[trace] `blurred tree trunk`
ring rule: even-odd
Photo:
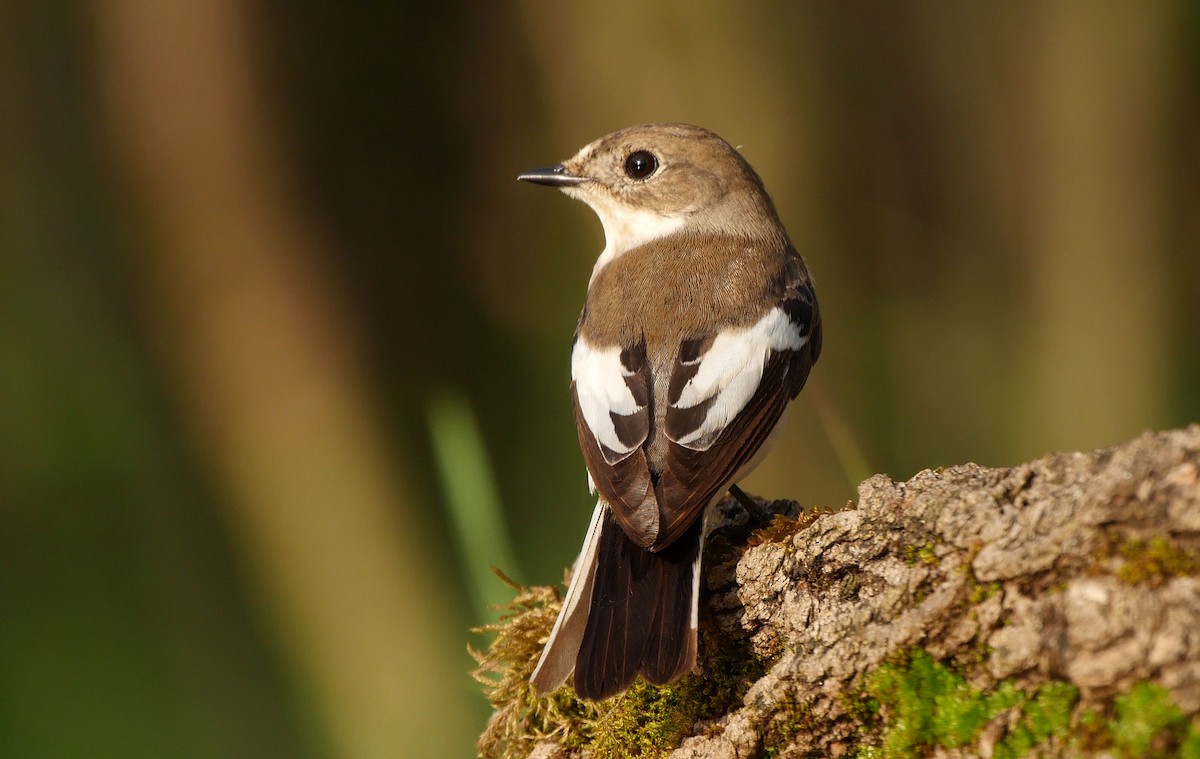
[[[1170,326],[1164,292],[1168,291],[1167,183],[1171,157],[1165,150],[1174,55],[1171,34],[1175,6],[1166,2],[1095,5],[1083,2],[1055,2],[1036,6],[1033,45],[1021,49],[1032,92],[1022,159],[1027,242],[1025,249],[1030,299],[1014,307],[1029,309],[1029,333],[1019,340],[1030,352],[1021,362],[1024,392],[1016,404],[1023,411],[1012,420],[1025,447],[1063,448],[1102,444],[1165,421],[1170,386],[1165,382]]]
[[[103,73],[117,147],[131,174],[135,201],[145,209],[157,253],[145,263],[144,308],[152,316],[201,448],[228,490],[228,525],[242,549],[245,565],[268,603],[301,692],[311,693],[337,757],[460,756],[469,744],[461,730],[427,728],[468,714],[457,635],[440,592],[445,585],[429,572],[431,548],[422,538],[424,519],[372,417],[354,335],[336,293],[316,264],[321,235],[289,195],[287,173],[273,144],[268,114],[253,74],[245,10],[237,0],[164,3],[153,0],[111,0],[97,5]]]

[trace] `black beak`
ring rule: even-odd
[[[562,163],[556,165],[527,171],[518,176],[518,180],[554,187],[562,187],[576,185],[588,181],[587,178],[576,176],[568,172]]]

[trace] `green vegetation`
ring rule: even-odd
[[[500,610],[504,613],[497,622],[476,628],[475,633],[495,633],[495,638],[486,652],[469,649],[479,665],[472,675],[484,688],[485,695],[495,710],[476,746],[481,756],[507,759],[526,756],[539,741],[553,739],[567,745],[578,745],[586,728],[601,713],[596,705],[577,699],[570,690],[562,689],[546,698],[540,698],[528,680],[561,605],[561,599],[557,588],[545,586],[522,587],[497,571],[497,576],[517,592],[513,600]]]
[[[1154,683],[1142,682],[1133,686],[1128,693],[1114,699],[1114,716],[1107,724],[1113,747],[1119,750],[1122,756],[1130,758],[1164,759],[1168,757],[1180,757],[1184,759],[1200,759],[1200,730],[1174,702],[1166,689]]]
[[[751,684],[767,672],[768,662],[746,650],[717,649],[703,663],[704,675],[689,675],[668,687],[656,687],[639,679],[628,691],[606,703],[607,708],[602,717],[588,725],[591,739],[580,744],[595,756],[623,756],[654,757],[663,756],[676,748],[691,731],[696,722],[720,716],[742,700]]]
[[[993,750],[995,759],[1015,759],[1050,750],[1048,740],[1065,739],[1084,750],[1105,750],[1125,759],[1200,759],[1200,728],[1173,702],[1169,692],[1160,685],[1144,682],[1134,685],[1128,693],[1114,697],[1109,718],[1093,709],[1082,710],[1072,731],[1072,716],[1080,696],[1077,688],[1061,680],[1045,683],[1029,694],[1006,680],[987,693],[968,685],[965,678],[918,649],[883,665],[865,679],[862,700],[846,713],[864,725],[864,731],[880,728],[879,745],[862,746],[858,753],[859,759],[908,759],[927,755],[931,747],[955,748],[973,744],[984,726],[1013,709],[1017,713]]]
[[[973,574],[969,582],[970,591],[967,600],[973,605],[980,604],[993,596],[1001,590],[1001,586],[999,582],[981,583],[974,579]]]
[[[471,651],[479,665],[473,676],[482,684],[495,711],[476,747],[485,759],[513,759],[526,756],[541,740],[553,739],[568,748],[585,750],[596,756],[658,757],[670,752],[691,732],[695,722],[720,716],[742,700],[749,687],[766,672],[769,662],[749,651],[709,637],[702,640],[703,675],[690,675],[667,687],[656,687],[639,680],[627,691],[608,701],[593,703],[577,699],[570,688],[562,688],[546,697],[539,697],[528,680],[561,605],[558,589],[547,587],[522,587],[500,575],[518,593],[498,622],[478,628],[476,632],[497,634],[487,652]]]
[[[997,759],[1054,754],[1069,746],[1085,751],[1103,750],[1122,759],[1200,759],[1200,727],[1174,703],[1165,687],[1143,681],[1112,700],[1110,707],[1077,709],[1080,692],[1070,683],[1053,681],[1025,690],[1009,679],[986,691],[972,686],[963,675],[918,648],[893,657],[864,679],[861,691],[842,696],[841,707],[868,745],[858,747],[858,759],[916,759],[939,747],[950,749],[973,746],[987,725],[1001,720],[992,755]],[[699,722],[723,715],[742,701],[749,687],[767,672],[770,662],[726,640],[709,637],[702,641],[704,675],[690,675],[668,687],[656,687],[639,680],[626,693],[599,704],[578,700],[569,687],[540,698],[527,681],[561,604],[557,588],[522,587],[500,575],[517,593],[499,621],[476,630],[497,635],[486,653],[471,651],[480,664],[475,675],[496,710],[477,746],[484,759],[513,759],[526,756],[542,740],[552,740],[569,749],[585,751],[593,756],[660,757],[674,750]],[[814,729],[808,708],[784,704],[770,724],[763,726],[763,755],[772,758],[788,748],[800,731]]]
[[[776,759],[792,744],[796,736],[803,731],[811,729],[810,712],[808,708],[796,703],[793,699],[789,699],[779,705],[779,712],[774,720],[765,727],[764,731],[762,748],[765,759]]]
[[[904,547],[903,554],[906,564],[910,566],[914,566],[919,563],[926,566],[932,566],[938,563],[936,555],[936,543],[929,542],[922,545],[908,545]]]
[[[1078,690],[1067,682],[1053,681],[1043,685],[1036,690],[1032,698],[1023,704],[1023,718],[1005,737],[997,746],[994,755],[995,759],[1014,759],[1025,756],[1052,736],[1062,737],[1067,735],[1073,706],[1080,696]]]
[[[776,514],[769,525],[752,533],[747,541],[747,548],[769,543],[781,542],[807,527],[813,520],[806,515],[798,517],[792,517],[782,514]]]
[[[1166,537],[1156,536],[1147,541],[1137,540],[1126,540],[1114,535],[1105,552],[1107,556],[1118,555],[1124,560],[1117,570],[1117,577],[1129,584],[1148,584],[1154,586],[1160,585],[1171,577],[1188,576],[1200,573],[1200,554],[1187,551],[1173,544]]]
[[[466,397],[447,391],[430,400],[427,410],[433,457],[453,530],[456,537],[472,598],[472,608],[482,615],[487,608],[505,604],[507,593],[492,578],[491,567],[505,567],[520,581],[520,574],[512,569],[518,566],[508,533],[498,488],[477,419]]]
[[[995,748],[995,756],[1004,759],[1020,757],[1052,736],[1066,736],[1072,707],[1079,693],[1072,685],[1060,682],[1047,683],[1029,694],[1007,681],[987,694],[969,685],[963,676],[950,670],[920,649],[885,664],[865,679],[864,694],[879,705],[879,715],[884,719],[880,745],[860,748],[859,757],[875,759],[905,759],[924,755],[927,748],[938,746],[953,748],[970,745],[984,726],[1009,710],[1018,709],[1020,717]]]

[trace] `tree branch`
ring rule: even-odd
[[[673,697],[689,709],[677,731],[643,753],[680,757],[827,756],[1022,756],[1034,747],[1049,755],[1175,756],[1200,748],[1200,425],[1183,430],[1143,435],[1122,445],[1089,453],[1055,454],[1014,468],[992,469],[971,464],[922,472],[903,484],[879,474],[860,484],[857,508],[798,520],[780,517],[738,549],[736,528],[717,537],[707,575],[711,617],[702,675],[672,688],[629,693],[574,725],[574,741],[480,743],[485,754],[519,756],[535,745],[538,756],[606,755],[587,736],[621,729],[628,710],[647,714],[646,699]],[[682,698],[729,674],[735,668],[748,686],[716,712],[712,701]],[[722,504],[734,523],[749,516],[730,500]],[[776,502],[772,510],[795,514],[795,504]],[[642,721],[641,734],[659,726]]]

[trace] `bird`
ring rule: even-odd
[[[591,207],[603,226],[605,245],[594,265],[571,346],[571,394],[579,443],[596,504],[560,610],[530,680],[540,694],[552,693],[574,674],[573,689],[582,699],[601,700],[625,691],[639,675],[650,684],[663,686],[696,669],[701,562],[713,506],[736,487],[768,451],[789,403],[799,395],[822,348],[822,324],[813,283],[804,259],[797,253],[758,174],[734,147],[710,130],[687,124],[658,123],[628,127],[594,140],[562,163],[521,173],[518,180],[556,188]]]

